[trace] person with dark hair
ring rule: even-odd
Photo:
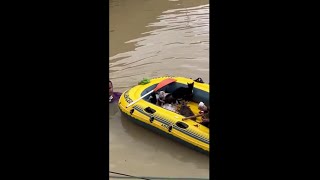
[[[118,101],[122,93],[118,92],[114,92],[113,89],[113,84],[109,79],[109,103],[116,102]]]

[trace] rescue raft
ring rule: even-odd
[[[156,88],[159,84],[167,79],[174,79],[175,81],[157,90],[158,91],[163,91],[171,93],[176,89],[180,87],[187,87],[187,83],[191,83],[194,82],[192,101],[187,104],[194,113],[194,114],[198,114],[198,103],[202,102],[207,106],[209,106],[209,84],[197,82],[191,79],[183,77],[177,77],[168,76],[164,77],[161,77],[150,79],[150,83],[137,85],[126,91],[122,94],[119,100],[118,105],[123,115],[127,116],[131,120],[136,123],[153,131],[166,136],[205,154],[209,154],[209,128],[200,124],[202,118],[197,116],[196,120],[186,119],[188,120],[183,120],[184,116],[178,113],[168,110],[149,102],[150,92]],[[144,97],[141,100],[137,100],[142,97]]]

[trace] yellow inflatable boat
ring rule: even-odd
[[[123,93],[119,100],[118,105],[123,115],[128,117],[136,123],[184,144],[203,153],[208,154],[209,152],[209,128],[200,124],[202,117],[198,117],[194,120],[188,119],[184,120],[185,116],[173,111],[168,110],[150,102],[149,99],[151,92],[160,91],[171,93],[176,89],[180,87],[187,87],[187,83],[191,83],[194,82],[192,102],[191,100],[188,105],[195,115],[199,113],[198,107],[198,103],[202,102],[207,106],[209,106],[209,84],[196,82],[194,80],[182,77],[175,77],[168,76],[164,77],[152,78],[149,83],[142,85],[137,85]]]

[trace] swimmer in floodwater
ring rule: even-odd
[[[111,81],[109,79],[109,103],[116,102],[118,101],[122,93],[118,92],[114,92],[113,89],[113,85]]]

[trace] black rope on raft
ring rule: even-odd
[[[110,171],[109,172],[109,173],[118,174],[116,175],[121,175],[134,178],[143,179],[147,180],[151,180],[151,179],[140,177],[130,175],[116,172]]]
[[[196,82],[203,83],[205,82],[201,79],[203,78],[198,77],[200,78],[196,78],[198,79],[194,80]]]

